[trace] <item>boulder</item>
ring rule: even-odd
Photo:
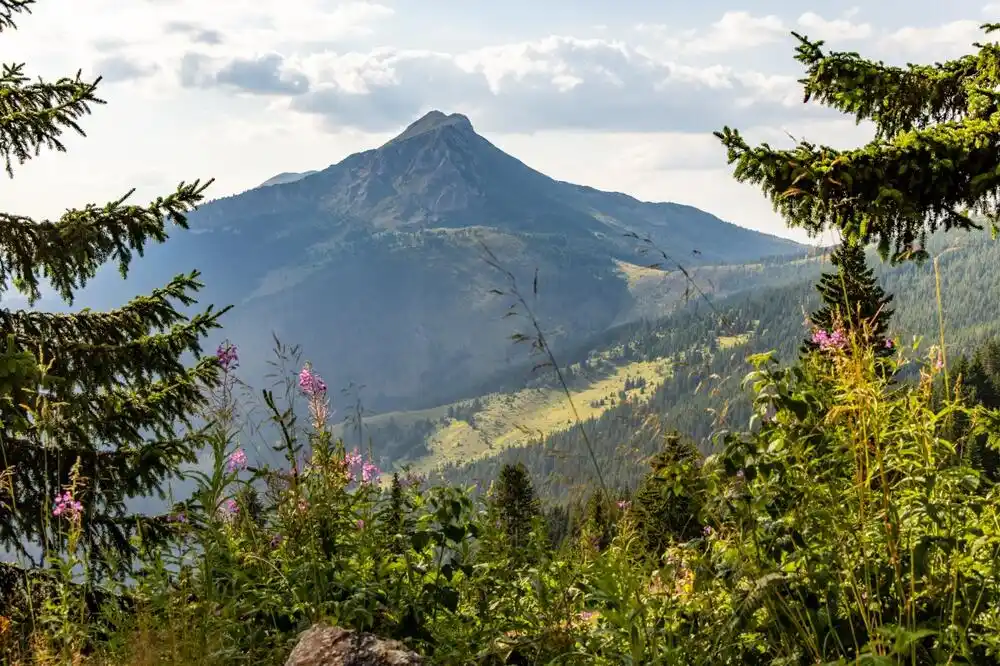
[[[284,666],[423,666],[426,661],[399,641],[383,639],[371,634],[358,632],[320,623],[314,625],[300,635],[297,643],[286,661]]]

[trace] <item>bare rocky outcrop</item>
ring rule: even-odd
[[[313,626],[301,634],[295,647],[285,662],[285,666],[422,666],[426,663],[423,658],[398,641],[383,639],[371,634],[358,632],[320,623]]]

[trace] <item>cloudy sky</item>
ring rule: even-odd
[[[143,198],[163,193],[181,180],[216,177],[212,193],[219,196],[247,189],[279,172],[323,168],[356,151],[379,145],[429,109],[466,113],[478,131],[503,149],[554,177],[650,199],[692,203],[737,224],[793,237],[756,189],[733,183],[721,149],[711,132],[729,123],[753,138],[787,146],[793,136],[847,147],[865,142],[868,128],[801,101],[792,29],[827,41],[829,46],[897,63],[943,60],[970,51],[983,21],[1000,19],[1000,6],[965,0],[882,0],[856,5],[847,2],[620,0],[387,0],[367,2],[324,0],[39,0],[32,15],[21,18],[18,31],[0,35],[0,60],[26,62],[30,76],[103,75],[102,97],[108,102],[85,120],[87,139],[70,139],[67,154],[43,154],[0,183],[5,210],[34,215],[57,215],[68,207],[115,198],[133,186]]]

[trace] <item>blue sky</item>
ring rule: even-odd
[[[69,138],[67,154],[46,154],[16,170],[14,181],[0,181],[0,193],[10,211],[48,217],[73,206],[113,199],[134,186],[140,199],[164,193],[182,179],[216,177],[212,193],[220,196],[247,189],[279,172],[323,168],[353,152],[379,145],[429,109],[466,113],[478,131],[502,148],[551,176],[644,198],[692,204],[744,226],[793,237],[756,189],[734,183],[712,130],[729,123],[755,139],[787,144],[790,135],[846,147],[866,142],[869,128],[801,101],[791,30],[826,39],[830,48],[855,51],[894,63],[947,59],[970,51],[983,21],[1000,19],[1000,5],[964,1],[796,2],[655,2],[651,0],[509,0],[503,3],[468,0],[280,0],[39,0],[33,15],[21,18],[19,31],[0,35],[0,60],[27,61],[29,75],[104,74],[102,96],[109,102],[84,121],[89,138]]]

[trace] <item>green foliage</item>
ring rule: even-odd
[[[658,558],[672,543],[686,541],[699,535],[703,529],[700,520],[700,504],[703,492],[699,470],[701,455],[690,441],[676,434],[666,436],[663,449],[652,458],[649,473],[636,491],[631,507],[638,532],[642,539],[645,553],[652,558]]]
[[[522,463],[503,467],[493,488],[491,501],[513,557],[518,560],[524,558],[529,545],[535,519],[540,516],[540,508],[527,470]]]
[[[180,310],[195,303],[193,294],[202,287],[197,271],[174,278],[168,285],[110,312],[47,313],[0,308],[0,335],[5,341],[0,399],[0,475],[6,478],[0,525],[0,543],[26,556],[25,543],[35,543],[48,558],[67,548],[60,530],[51,529],[54,496],[70,485],[70,468],[78,469],[80,498],[86,497],[87,509],[79,520],[79,537],[96,572],[128,566],[135,551],[130,537],[142,533],[147,542],[163,532],[156,521],[126,513],[125,499],[157,494],[182,463],[192,462],[200,438],[189,420],[203,402],[203,389],[218,380],[215,358],[201,358],[201,342],[222,315],[211,308],[192,317]],[[203,198],[206,184],[195,181],[146,206],[126,205],[128,195],[108,204],[67,211],[57,220],[34,220],[20,215],[0,214],[0,293],[14,288],[36,303],[43,278],[68,303],[105,262],[115,262],[124,277],[135,252],[141,255],[146,245],[167,240],[168,222],[185,229],[188,214]],[[95,95],[98,81],[86,82],[79,78],[31,82],[20,65],[4,65],[0,80],[0,147],[8,173],[46,148],[62,150],[61,135],[66,130],[84,133],[76,122],[100,101]],[[31,2],[0,0],[3,29],[14,28],[13,15],[30,9]],[[190,355],[198,361],[190,368],[182,361]]]
[[[575,504],[545,511],[551,527],[577,536],[549,546],[541,536],[542,520],[524,468],[512,465],[494,487],[534,517],[527,545],[532,557],[512,557],[510,535],[500,526],[498,495],[477,497],[463,488],[426,485],[410,475],[396,475],[384,486],[374,481],[366,462],[331,437],[324,393],[308,395],[309,425],[293,423],[295,392],[265,393],[265,404],[285,435],[276,446],[288,467],[247,466],[234,426],[246,410],[235,400],[237,380],[228,373],[210,399],[214,417],[208,433],[213,463],[190,502],[177,506],[169,526],[177,540],[174,548],[151,547],[130,595],[131,613],[89,620],[71,587],[35,610],[31,626],[42,628],[46,653],[74,657],[89,644],[93,663],[282,663],[298,633],[319,619],[401,640],[439,664],[501,663],[690,664],[805,663],[993,663],[1000,655],[999,631],[1000,495],[963,452],[974,438],[992,450],[999,449],[1000,413],[934,392],[943,375],[931,356],[915,382],[889,382],[870,346],[846,345],[780,369],[770,354],[755,355],[743,385],[751,390],[747,428],[720,434],[720,452],[704,458],[681,436],[662,441],[649,473],[631,499],[592,492],[578,530]],[[67,538],[77,553],[79,531],[70,522]],[[70,577],[73,555],[59,564],[63,576]],[[957,416],[965,423],[960,432],[947,429]]]
[[[1000,47],[995,41],[978,46],[978,53],[943,63],[900,68],[866,60],[853,53],[823,52],[823,42],[796,35],[800,42],[796,57],[806,68],[805,97],[876,125],[876,139],[862,148],[844,151],[803,141],[791,150],[776,150],[766,143],[752,148],[738,132],[728,127],[716,133],[726,148],[737,180],[760,186],[790,226],[803,228],[814,234],[836,227],[847,237],[867,243],[876,239],[883,258],[893,251],[896,259],[925,257],[926,234],[939,228],[978,229],[969,211],[995,220],[997,195],[1000,190],[1000,153],[996,149],[1000,128],[996,93]]]
[[[961,444],[941,437],[941,426],[949,414],[962,413],[971,423],[970,432],[992,432],[997,414],[951,401],[933,410],[932,387],[936,371],[932,365],[918,383],[896,388],[881,377],[874,355],[838,355],[833,370],[814,362],[779,371],[763,356],[746,380],[756,393],[755,410],[762,419],[756,434],[728,436],[724,451],[706,463],[714,500],[707,511],[715,522],[709,559],[703,560],[705,584],[731,593],[730,629],[752,639],[748,656],[840,663],[857,659],[889,659],[888,663],[940,663],[961,657],[967,663],[989,663],[996,658],[994,596],[998,592],[995,563],[1000,536],[990,524],[999,507],[997,496],[961,454]]]
[[[1000,409],[1000,342],[991,339],[973,352],[972,356],[962,356],[954,365],[952,372],[960,394],[970,403],[979,404],[991,410]],[[947,423],[950,437],[954,439],[962,439],[966,442],[964,452],[973,466],[989,481],[993,483],[1000,481],[1000,453],[988,445],[988,438],[984,433],[977,436],[969,435],[969,421],[956,414]]]
[[[810,315],[809,322],[813,330],[831,333],[838,329],[846,329],[854,333],[854,338],[873,349],[878,356],[889,356],[893,354],[891,344],[886,344],[889,321],[894,312],[887,307],[893,297],[885,294],[874,275],[874,271],[866,265],[864,247],[846,238],[831,255],[831,262],[837,272],[822,274],[817,289],[822,299],[823,307]],[[811,338],[806,338],[804,349],[813,352],[821,346]]]

